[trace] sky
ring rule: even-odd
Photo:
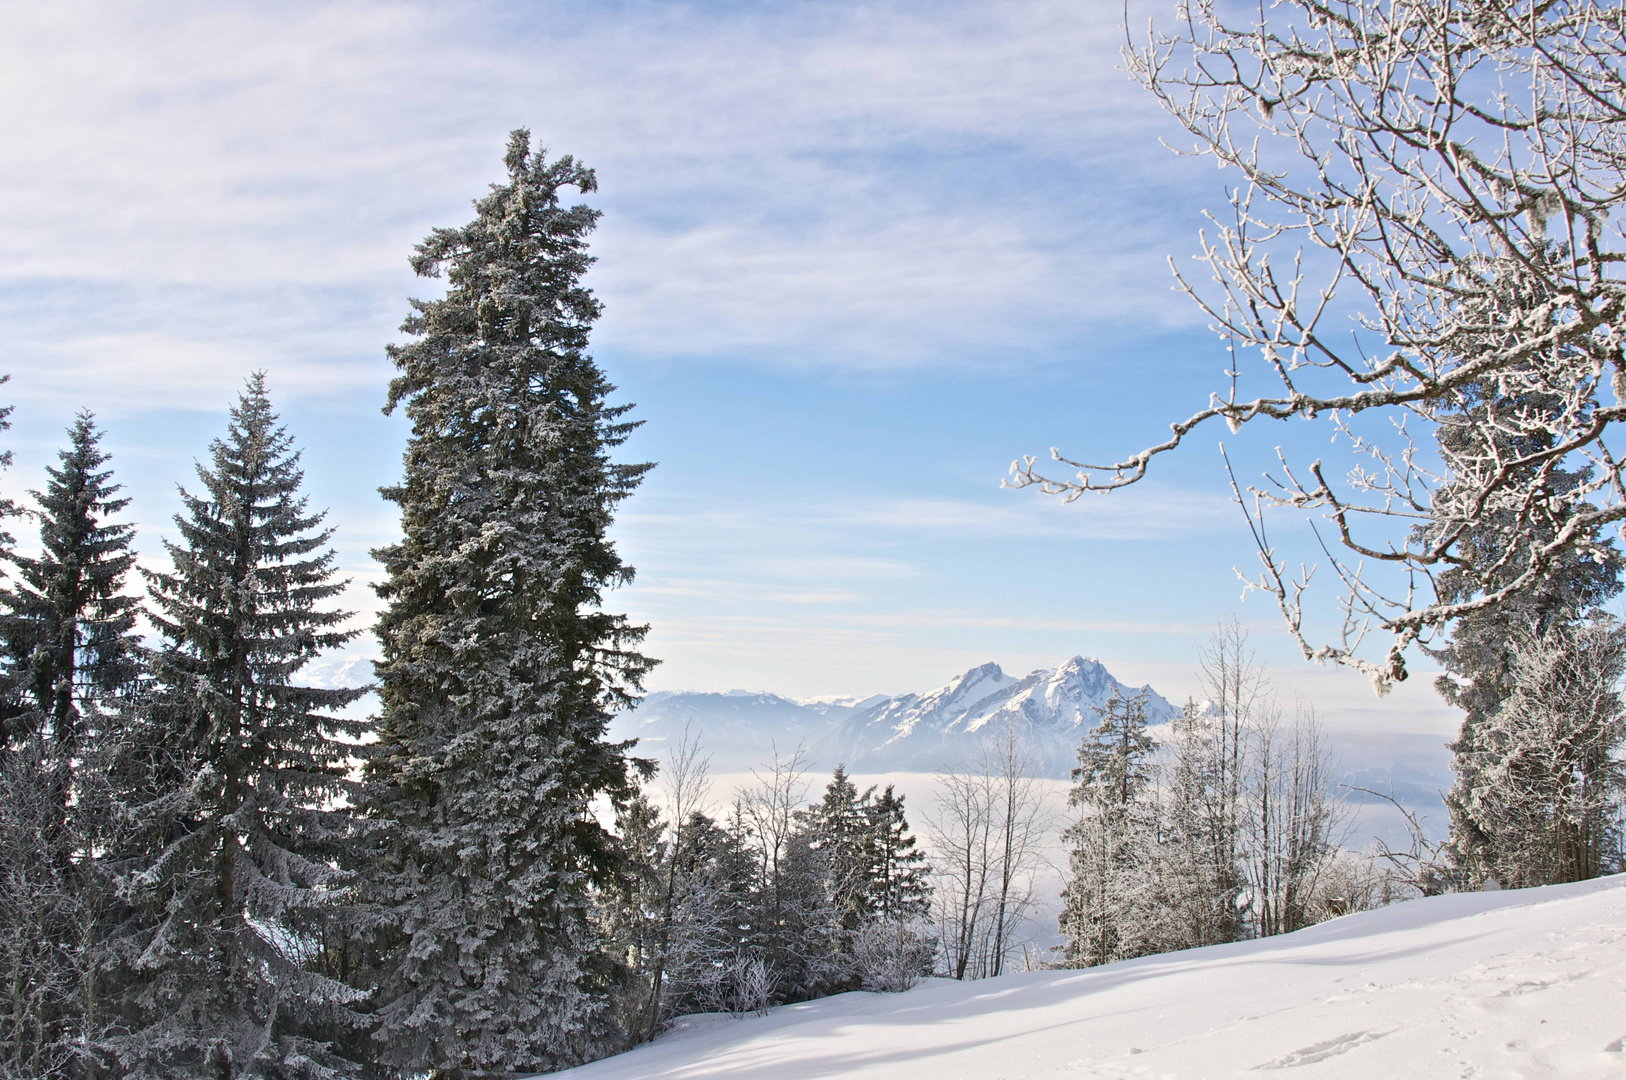
[[[791,696],[922,691],[989,659],[1018,674],[1081,653],[1176,700],[1196,691],[1195,659],[1218,619],[1244,623],[1284,693],[1302,695],[1335,727],[1447,735],[1456,723],[1420,675],[1380,701],[1354,672],[1315,669],[1299,659],[1268,596],[1243,598],[1234,569],[1257,561],[1210,432],[1166,459],[1143,486],[1072,504],[1000,485],[1014,459],[1058,446],[1074,456],[1117,457],[1154,441],[1222,384],[1228,357],[1191,301],[1173,290],[1169,261],[1189,269],[1205,210],[1225,205],[1227,177],[1206,161],[1170,151],[1178,132],[1120,68],[1125,8],[1118,0],[893,3],[679,2],[88,4],[70,2],[12,7],[0,46],[0,353],[15,461],[0,486],[15,496],[39,486],[75,412],[93,410],[127,491],[145,565],[161,566],[179,496],[247,374],[258,369],[303,453],[313,506],[328,508],[358,627],[377,609],[371,548],[395,536],[396,516],[376,490],[398,477],[405,421],[380,413],[406,298],[437,295],[438,282],[413,278],[406,259],[429,229],[462,223],[501,168],[507,132],[524,126],[553,154],[573,154],[598,172],[592,287],[605,305],[592,351],[643,425],[623,452],[658,466],[621,512],[613,536],[638,578],[609,603],[650,625],[651,689],[764,689]],[[1325,432],[1276,430],[1231,440],[1242,460],[1324,439]],[[364,636],[317,675],[361,680],[376,646]],[[1129,25],[1173,15],[1172,1],[1132,0]]]

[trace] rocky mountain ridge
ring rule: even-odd
[[[613,738],[639,738],[636,754],[659,757],[691,730],[711,756],[714,772],[742,771],[801,748],[811,768],[827,769],[839,762],[856,772],[931,772],[964,767],[978,758],[991,734],[1012,723],[1023,729],[1039,775],[1066,778],[1080,738],[1097,720],[1096,709],[1115,692],[1126,697],[1146,693],[1148,718],[1154,725],[1171,719],[1179,710],[1149,686],[1129,687],[1113,677],[1097,659],[1075,656],[1053,669],[1039,669],[1021,677],[1010,676],[992,662],[975,667],[928,693],[860,698],[830,697],[796,700],[764,692],[732,691],[723,693],[653,692],[635,709],[616,718],[610,733]]]

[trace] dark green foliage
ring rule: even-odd
[[[868,821],[871,832],[871,859],[868,871],[868,903],[875,916],[885,920],[906,922],[926,916],[930,903],[929,868],[905,817],[904,800],[889,783],[880,797],[869,805]]]
[[[743,998],[739,978],[748,962],[753,914],[753,857],[736,836],[700,811],[692,812],[679,828],[668,825],[648,799],[639,794],[618,815],[618,834],[627,846],[631,864],[622,891],[607,912],[607,937],[635,976],[628,990],[619,1026],[633,1042],[655,1037],[673,1017],[699,1012],[746,1012],[760,1004]]]
[[[871,805],[874,789],[870,788],[861,796],[845,772],[844,765],[838,764],[820,802],[810,809],[806,826],[811,835],[810,846],[822,854],[828,876],[828,892],[838,928],[845,936],[855,933],[870,916],[875,891],[871,873],[877,861],[877,837],[871,823]]]
[[[866,927],[878,921],[905,922],[925,916],[929,894],[923,854],[918,851],[904,814],[903,798],[889,785],[878,800],[873,787],[859,794],[842,765],[838,764],[821,800],[809,809],[804,826],[811,847],[822,855],[830,905],[836,921],[837,945],[846,974],[843,982],[857,987],[864,980],[855,956],[856,938]]]
[[[23,685],[29,637],[26,627],[11,610],[0,610],[0,676],[0,749],[9,748],[26,725],[19,727],[17,718],[29,709],[29,705]],[[20,515],[19,509],[12,499],[0,497],[0,561],[9,561],[14,553],[15,538],[9,530],[9,520]],[[0,406],[0,432],[8,431],[14,406]],[[12,450],[0,451],[0,471],[9,468],[13,460]],[[0,385],[10,381],[8,375],[0,375]]]
[[[17,722],[21,728],[40,735],[48,742],[62,804],[70,798],[69,775],[73,761],[99,726],[102,711],[134,683],[137,672],[135,625],[140,600],[122,594],[125,577],[134,563],[132,525],[108,522],[129,504],[112,477],[91,413],[81,412],[69,430],[69,447],[59,453],[60,467],[48,469],[46,490],[31,492],[39,506],[40,556],[8,555],[16,569],[17,585],[0,597],[10,614],[9,643],[30,708]]]
[[[380,1054],[398,1068],[502,1072],[552,1069],[596,1056],[615,1044],[609,1004],[619,991],[617,966],[601,944],[593,896],[614,891],[621,858],[613,838],[590,810],[595,797],[631,798],[627,746],[603,739],[609,715],[630,704],[652,662],[635,651],[646,630],[600,607],[606,592],[632,577],[606,537],[616,505],[633,491],[648,466],[613,464],[607,455],[633,427],[606,400],[612,389],[585,349],[600,306],[580,280],[591,263],[586,242],[598,212],[560,203],[564,189],[595,190],[594,173],[567,157],[549,161],[519,130],[508,144],[506,183],[493,187],[468,226],[433,231],[411,262],[420,275],[448,280],[444,299],[416,302],[402,329],[413,340],[389,350],[400,374],[391,383],[386,411],[402,408],[411,424],[402,482],[382,493],[401,508],[402,540],[376,552],[388,575],[382,586],[379,743],[369,764],[366,809],[381,839],[366,891],[380,918],[375,939]]]
[[[154,622],[164,642],[151,656],[151,684],[118,761],[117,780],[133,832],[121,838],[113,863],[127,909],[115,944],[122,980],[118,1004],[128,1031],[112,1043],[123,1076],[134,1077],[333,1077],[357,1071],[326,1045],[357,993],[312,968],[316,946],[336,918],[355,837],[341,800],[352,796],[351,755],[365,725],[333,715],[363,691],[302,686],[298,674],[321,651],[348,642],[357,632],[341,628],[349,614],[317,607],[340,593],[322,514],[308,512],[297,451],[276,417],[256,374],[232,411],[227,435],[210,446],[210,465],[197,467],[202,493],[181,492],[185,510],[174,519],[181,542],[165,542],[174,570],[148,575]]]
[[[819,802],[801,807],[799,758],[780,761],[737,799],[732,820],[723,828],[702,812],[692,810],[680,825],[668,824],[642,794],[626,804],[618,818],[618,832],[634,863],[605,920],[616,951],[637,978],[623,1026],[638,1039],[653,1037],[675,1017],[694,1012],[728,1011],[740,1014],[853,989],[906,990],[930,971],[936,941],[918,925],[928,907],[927,871],[904,814],[903,800],[889,787],[878,800],[873,789],[860,793],[839,765]],[[675,801],[693,806],[698,788],[693,758],[680,754],[673,766]]]

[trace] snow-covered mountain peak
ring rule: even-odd
[[[920,714],[935,713],[945,722],[951,722],[979,706],[1018,681],[1005,673],[996,663],[990,662],[971,669],[955,678],[944,686],[921,697],[918,708]]]
[[[867,771],[932,771],[961,767],[979,757],[987,737],[1006,725],[1020,727],[1030,740],[1036,768],[1048,776],[1067,777],[1082,733],[1096,725],[1096,710],[1116,692],[1127,697],[1144,690],[1148,693],[1148,721],[1157,725],[1179,712],[1148,687],[1133,688],[1118,682],[1098,659],[1075,655],[1057,666],[1014,678],[993,661],[972,667],[924,694],[858,697],[832,695],[796,700],[757,691],[651,693],[637,709],[618,718],[614,735],[641,739],[641,752],[658,753],[692,728],[720,768],[748,768],[803,747],[809,760],[827,768],[838,762]]]
[[[821,747],[822,755],[846,762],[851,768],[938,769],[968,759],[985,737],[1003,725],[1019,726],[1026,734],[1041,768],[1048,774],[1067,775],[1081,734],[1096,723],[1097,711],[1115,692],[1124,697],[1146,692],[1148,720],[1155,724],[1171,718],[1178,711],[1149,687],[1133,688],[1120,683],[1097,659],[1075,656],[1052,669],[1038,669],[1019,679],[1008,675],[995,663],[980,664],[941,687],[922,695],[904,695],[856,712]]]

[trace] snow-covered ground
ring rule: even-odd
[[[1577,885],[1432,898],[1339,919],[1287,937],[1152,957],[1082,972],[1033,972],[973,983],[931,980],[902,995],[846,994],[737,1021],[702,1020],[631,1052],[558,1075],[575,1080],[678,1078],[1012,1080],[1035,1078],[1201,1078],[1238,1076],[1255,1070],[1302,1069],[1305,1077],[1411,1078],[1416,1077],[1623,1077],[1626,1073],[1626,885],[1625,875]]]

